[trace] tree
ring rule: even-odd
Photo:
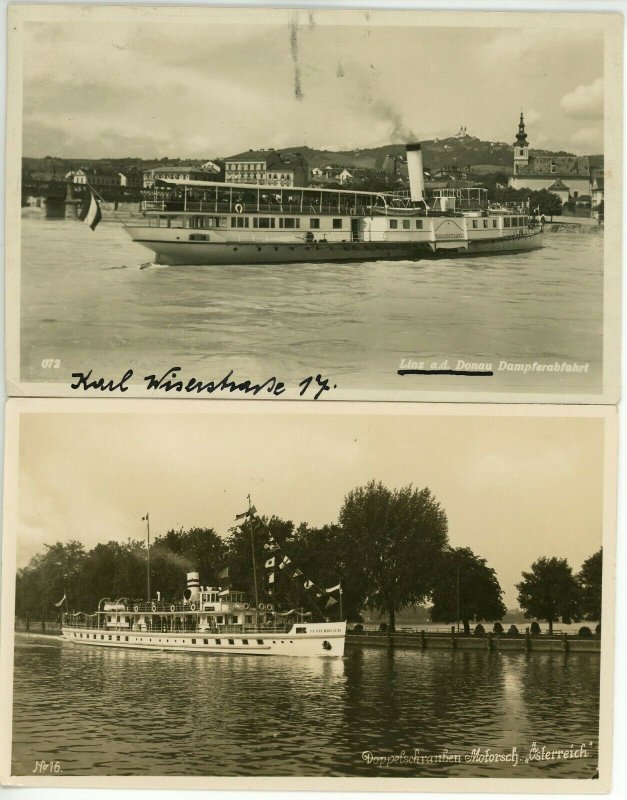
[[[456,548],[444,551],[437,565],[434,574],[434,586],[432,597],[431,620],[439,622],[455,622],[462,621],[465,634],[470,634],[470,622],[483,620],[492,622],[502,619],[507,610],[502,600],[503,593],[494,570],[487,566],[486,560],[474,554],[470,548]]]
[[[343,551],[346,555],[346,574],[359,571],[363,575],[368,593],[366,605],[389,613],[389,631],[394,632],[395,612],[409,605],[424,602],[432,590],[433,578],[433,565],[439,558],[447,542],[447,520],[445,512],[427,488],[419,490],[409,486],[391,491],[381,483],[372,481],[365,486],[354,489],[346,496],[339,515]]]
[[[561,618],[565,624],[578,620],[578,614],[580,595],[578,584],[566,559],[541,557],[532,564],[531,571],[522,573],[523,580],[516,585],[519,603],[527,618],[532,617],[545,620],[549,623],[549,634],[553,633],[553,623]]]
[[[580,588],[581,596],[581,611],[584,619],[592,621],[601,621],[602,599],[602,582],[603,552],[602,548],[583,562],[581,569],[576,578]]]

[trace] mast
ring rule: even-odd
[[[149,514],[147,511],[145,517],[141,518],[146,521],[147,525],[147,602],[149,602],[151,598],[150,575],[150,533]]]
[[[254,544],[254,537],[251,513],[251,498],[249,493],[247,497],[248,501],[248,522],[250,527],[251,545],[252,555],[253,571],[255,602],[255,628],[258,624],[258,611],[259,607],[257,578],[255,549]]]

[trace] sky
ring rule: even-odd
[[[306,145],[321,149],[350,149],[450,136],[466,125],[468,133],[484,140],[513,142],[521,109],[525,112],[531,147],[566,150],[580,154],[603,152],[603,32],[592,24],[560,27],[564,14],[546,18],[528,15],[525,27],[492,27],[427,25],[419,12],[335,11],[224,9],[186,10],[144,10],[143,16],[91,9],[70,19],[29,22],[24,26],[23,91],[23,155],[35,157],[50,155],[69,158],[140,157],[215,158],[249,149]],[[455,25],[470,17],[455,13]]]
[[[18,470],[17,565],[22,566],[45,545],[77,539],[89,550],[99,542],[145,538],[144,515],[149,512],[153,537],[173,528],[212,527],[223,537],[247,504],[247,493],[260,513],[318,526],[335,521],[347,492],[374,479],[391,488],[428,486],[448,514],[450,545],[469,547],[496,569],[509,608],[517,605],[514,584],[540,555],[567,558],[575,570],[601,546],[603,499],[603,420],[561,416],[514,417],[502,410],[495,416],[434,416],[421,409],[387,406],[378,414],[345,403],[338,411],[323,405],[239,403],[233,412],[226,403],[194,404],[193,412],[176,413],[172,403],[143,404],[140,412],[92,414],[80,400],[71,413],[25,413],[21,415]]]

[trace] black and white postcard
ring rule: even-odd
[[[17,5],[9,7],[7,210],[7,342],[9,395],[225,398],[613,403],[619,395],[620,245],[622,232],[622,75],[623,19],[619,13],[578,13],[168,7]]]
[[[13,785],[54,787],[276,789],[597,793],[608,790],[611,777],[616,435],[616,411],[603,407],[397,404],[217,404],[25,399],[8,403],[2,590],[2,781]]]

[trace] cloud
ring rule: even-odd
[[[604,111],[604,91],[603,78],[599,78],[592,83],[587,85],[579,85],[571,92],[562,97],[560,104],[562,111],[569,117],[577,119],[602,119]]]
[[[524,111],[524,119],[526,125],[533,125],[541,119],[542,115],[537,111],[533,109],[529,109]]]
[[[599,127],[586,127],[578,130],[570,137],[570,142],[573,147],[585,150],[589,152],[591,151],[599,153],[603,151],[603,130]]]

